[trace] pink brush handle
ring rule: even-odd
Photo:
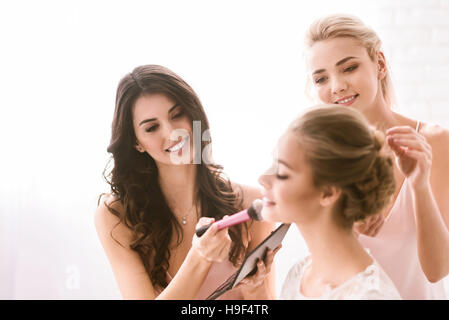
[[[223,219],[216,222],[214,223],[218,225],[218,230],[219,230],[230,227],[237,224],[250,220],[247,210],[244,210],[240,212],[232,215],[224,219]]]

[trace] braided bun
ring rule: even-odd
[[[338,220],[346,227],[351,227],[354,222],[381,211],[390,201],[395,189],[395,182],[393,172],[393,160],[382,150],[385,143],[385,136],[381,131],[372,129],[367,121],[359,112],[349,108],[332,105],[326,105],[312,109],[293,122],[290,129],[297,134],[298,140],[304,149],[306,160],[311,166],[315,186],[336,186],[342,190],[338,206]]]
[[[365,219],[367,216],[378,213],[390,202],[391,196],[394,192],[395,188],[395,182],[393,174],[393,163],[390,157],[379,154],[375,156],[373,166],[361,180],[357,182],[344,187],[341,207],[343,216],[349,225],[356,221]]]

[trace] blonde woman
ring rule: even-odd
[[[388,144],[395,156],[394,174],[396,185],[393,201],[380,214],[357,225],[357,231],[361,233],[359,239],[364,246],[368,248],[392,279],[404,299],[445,299],[445,295],[442,280],[449,272],[449,172],[447,165],[449,161],[449,131],[438,126],[403,116],[392,109],[394,101],[392,88],[386,60],[381,48],[381,42],[376,33],[356,17],[347,15],[332,15],[316,20],[310,27],[306,36],[306,57],[309,79],[318,100],[324,103],[336,104],[360,111],[370,123],[385,130]]]
[[[382,151],[384,140],[382,134],[370,128],[363,116],[356,111],[339,106],[323,106],[309,111],[294,121],[278,142],[275,165],[270,171],[275,170],[277,174],[267,174],[260,177],[259,182],[263,186],[264,204],[262,215],[266,221],[281,221],[285,223],[294,223],[302,234],[311,254],[293,266],[287,276],[280,295],[280,299],[399,299],[400,297],[393,283],[373,257],[363,248],[352,229],[355,222],[377,213],[387,205],[395,189],[392,159]]]

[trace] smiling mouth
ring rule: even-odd
[[[185,136],[180,142],[171,147],[166,149],[165,151],[168,152],[176,152],[183,148],[185,144],[189,138],[189,136]]]
[[[339,100],[334,103],[339,104],[347,105],[352,103],[359,95],[357,93],[356,95],[343,99]]]

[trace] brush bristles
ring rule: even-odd
[[[259,199],[256,199],[248,209],[248,214],[251,219],[259,221],[263,220],[261,213],[263,206],[263,201]]]

